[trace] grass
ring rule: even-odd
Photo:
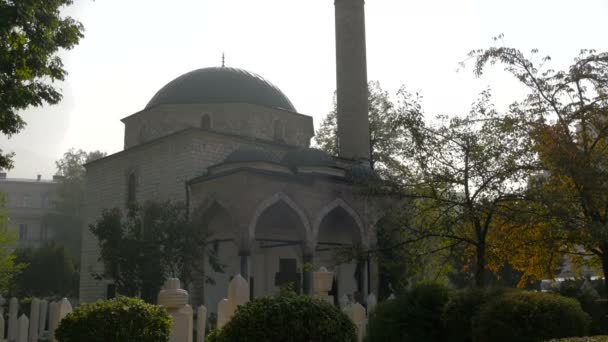
[[[608,342],[608,336],[590,336],[588,337],[582,337],[555,339],[550,340],[547,342]]]

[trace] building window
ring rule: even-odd
[[[28,227],[27,224],[20,224],[19,227],[19,241],[23,241],[27,240],[28,231]]]
[[[22,206],[28,208],[26,207],[30,207],[30,198],[29,194],[24,194],[23,197],[23,201]]]
[[[49,206],[49,193],[45,193],[47,192],[41,194],[41,207],[44,208],[48,208]]]
[[[284,140],[284,127],[283,123],[279,120],[275,120],[274,123],[274,140],[281,142],[285,141]]]
[[[48,227],[46,223],[42,223],[40,227],[40,240],[43,241],[47,240],[48,238]]]
[[[204,129],[211,129],[211,119],[210,115],[206,114],[204,114],[201,118],[201,128]]]
[[[127,187],[127,207],[136,203],[136,177],[134,173],[131,173],[128,178]]]

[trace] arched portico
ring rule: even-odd
[[[306,250],[309,250],[312,232],[308,219],[303,210],[288,196],[283,193],[276,193],[261,203],[255,210],[249,226],[248,232],[250,237],[251,265],[251,282],[253,286],[253,296],[261,296],[276,293],[280,287],[291,282],[296,291],[302,290],[303,282],[303,274]]]
[[[363,302],[368,293],[368,260],[346,259],[342,256],[337,258],[337,253],[343,248],[353,248],[365,251],[369,246],[365,227],[357,212],[342,199],[338,198],[324,206],[316,218],[314,226],[315,258],[318,264],[327,265],[332,265],[336,275],[334,296],[338,298],[344,295],[358,295],[357,301]]]

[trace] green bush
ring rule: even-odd
[[[442,341],[444,336],[441,319],[443,308],[448,299],[448,289],[442,285],[423,283],[395,299],[380,303],[376,308],[370,319],[368,331],[368,342],[380,341],[389,342],[395,341],[404,342],[427,342]]]
[[[481,306],[478,313],[473,319],[473,340],[481,342],[491,341],[496,342],[524,342],[541,341],[554,338],[584,336],[588,331],[590,319],[588,315],[582,311],[580,305],[576,300],[553,294],[521,291],[515,291],[506,293],[491,300]]]
[[[106,342],[110,341],[139,342],[165,342],[169,341],[171,318],[164,308],[146,303],[139,299],[124,297],[119,297],[114,299],[83,305],[77,308],[63,319],[55,333],[55,336],[59,342]]]
[[[487,289],[473,288],[457,290],[450,294],[449,300],[444,307],[442,317],[445,333],[451,342],[470,342],[473,340],[472,333],[472,320],[483,304],[490,300],[506,293],[510,289],[502,288],[489,288]]]
[[[206,342],[236,342],[241,341],[254,342],[281,341],[300,342],[320,341],[327,342],[343,342],[356,341],[356,328],[347,316],[334,306],[324,301],[307,296],[290,293],[284,293],[275,297],[266,297],[255,299],[238,308],[231,320],[221,329],[213,330],[207,337]]]

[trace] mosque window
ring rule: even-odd
[[[206,129],[211,129],[211,119],[210,115],[206,114],[204,114],[201,118],[201,128]]]
[[[285,141],[284,140],[284,127],[283,123],[279,120],[275,120],[274,123],[274,140],[281,142]]]
[[[131,173],[128,177],[127,188],[127,206],[129,206],[135,203],[136,201],[136,178],[135,173]]]

